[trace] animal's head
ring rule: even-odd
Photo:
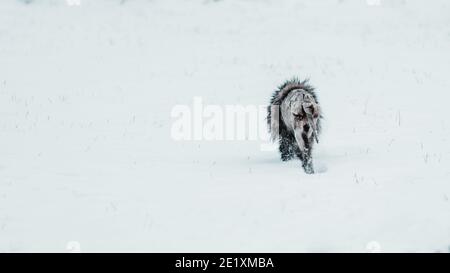
[[[312,95],[305,93],[301,93],[299,99],[292,101],[290,109],[292,116],[292,120],[294,123],[294,128],[299,129],[306,133],[309,136],[314,135],[317,142],[317,127],[318,121],[320,117],[320,108]]]

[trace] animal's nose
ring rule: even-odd
[[[303,130],[306,132],[308,132],[310,128],[309,124],[305,124],[303,127]]]

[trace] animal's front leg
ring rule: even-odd
[[[307,136],[303,134],[301,130],[296,130],[295,133],[295,138],[298,145],[299,149],[297,152],[297,155],[302,162],[302,166],[306,174],[313,174],[314,172],[313,163],[312,165],[311,148],[310,143],[307,139]]]
[[[304,159],[302,163],[302,166],[305,172],[305,173],[309,174],[313,174],[314,172],[314,171],[311,154],[311,149],[306,149],[304,153]]]

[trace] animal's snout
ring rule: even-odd
[[[310,129],[310,125],[309,124],[305,124],[303,127],[303,131],[306,132],[308,132]]]

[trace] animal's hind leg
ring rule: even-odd
[[[279,145],[279,149],[281,156],[281,160],[283,161],[287,161],[293,158],[294,156],[293,144],[291,139],[287,137],[281,137]]]

